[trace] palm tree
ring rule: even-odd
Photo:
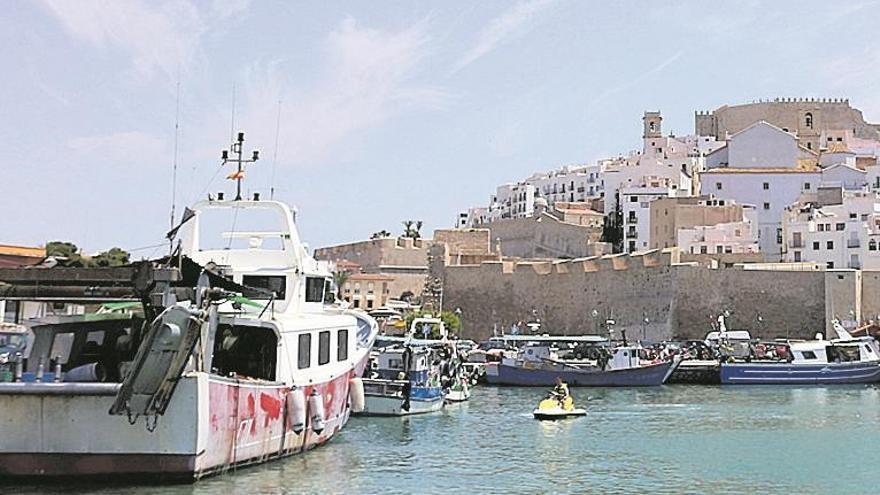
[[[401,223],[404,225],[404,230],[403,237],[417,239],[421,237],[420,230],[422,228],[423,222],[420,220],[416,221],[412,220],[406,220]]]
[[[337,299],[341,299],[343,287],[349,279],[351,274],[349,271],[345,270],[346,271],[337,271],[333,273],[333,279],[336,286],[336,292]]]

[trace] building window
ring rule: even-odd
[[[319,351],[318,364],[321,365],[327,364],[330,360],[330,331],[321,331],[319,334]]]
[[[721,245],[716,245],[716,253],[718,254],[722,254],[723,252],[723,246]]]
[[[812,249],[816,251],[818,251],[820,248],[820,242],[818,241],[814,241],[812,244]]]
[[[834,262],[832,261],[828,261],[826,264],[826,268],[829,269],[833,269],[834,267]]]
[[[845,223],[836,223],[835,228],[836,231],[844,231],[845,229]]]
[[[631,203],[635,203],[638,202],[638,198],[635,196],[630,196],[630,201]]]
[[[307,369],[310,365],[311,338],[311,334],[305,333],[298,336],[298,369]]]
[[[855,219],[857,218],[857,214],[853,212],[849,213],[849,218],[851,219]]]
[[[808,128],[813,128],[813,115],[809,112],[805,114],[805,126]]]
[[[765,210],[769,210],[770,208],[770,203],[768,202],[764,202],[763,205],[763,209]]]
[[[636,250],[636,242],[634,241],[629,241],[629,252],[635,252]]]
[[[367,309],[373,309],[374,305],[374,301],[372,299],[368,299],[370,300],[367,300]]]
[[[802,260],[800,251],[794,251],[794,261],[797,262],[801,262]]]
[[[722,190],[722,183],[720,182],[716,182],[716,189],[718,190]]]
[[[768,182],[764,182],[763,185],[763,189],[765,190],[769,190],[770,186]]]
[[[833,250],[834,248],[834,244],[832,240],[828,240],[826,243],[826,248],[829,250]]]
[[[806,144],[808,149],[812,150],[812,144],[811,142],[807,142]]]
[[[707,246],[705,245],[701,245],[700,248],[700,254],[707,254]]]
[[[877,243],[874,239],[870,239],[872,240],[869,240],[868,247],[869,251],[877,251]]]
[[[805,182],[807,183],[804,183],[804,190],[810,190],[811,188],[811,184],[809,182]]]

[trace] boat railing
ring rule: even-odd
[[[364,379],[363,382],[364,390],[365,394],[375,396],[403,398],[404,396],[405,387],[409,384],[407,381],[398,380],[370,379]]]

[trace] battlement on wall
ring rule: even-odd
[[[679,264],[680,254],[678,248],[666,248],[628,254],[612,254],[572,259],[546,260],[534,260],[504,259],[500,261],[485,261],[478,265],[459,266],[453,265],[446,268],[483,269],[503,274],[528,273],[534,273],[539,275],[607,272],[614,272],[664,267],[668,267]]]

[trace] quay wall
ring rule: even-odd
[[[835,316],[855,324],[880,315],[880,272],[862,272],[850,270],[793,269],[784,265],[761,265],[762,269],[750,269],[739,266],[728,268],[711,268],[694,263],[677,263],[677,256],[665,251],[633,256],[619,255],[556,261],[505,261],[443,267],[445,309],[462,308],[463,336],[481,340],[491,336],[494,328],[508,330],[513,323],[530,321],[533,310],[542,323],[542,331],[563,334],[606,334],[605,319],[614,318],[617,338],[624,329],[629,338],[666,339],[702,339],[720,313],[730,311],[729,327],[749,329],[755,336],[766,337],[810,338],[818,332],[828,333],[830,319]]]

